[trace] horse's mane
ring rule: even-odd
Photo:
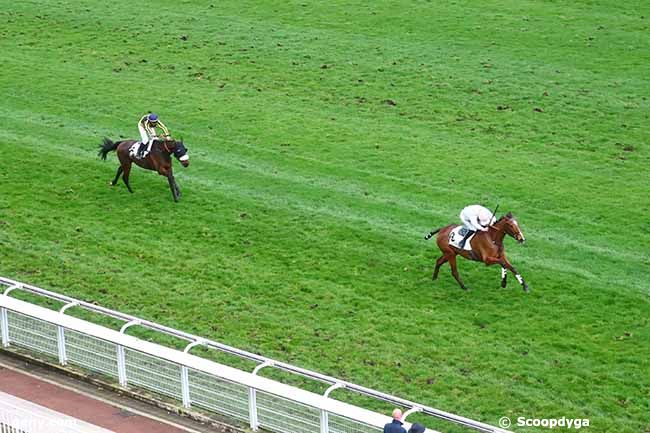
[[[496,222],[498,222],[505,219],[511,219],[513,218],[513,214],[510,212],[509,212],[498,218]]]

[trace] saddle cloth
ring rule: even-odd
[[[138,141],[138,142],[134,143],[129,149],[129,154],[132,158],[137,159],[144,159],[151,152],[149,152],[145,150],[144,151],[141,157],[138,156],[138,153],[140,146],[145,146],[144,144]]]
[[[451,231],[449,235],[449,244],[459,249],[461,249],[459,244],[464,237],[468,231],[464,226],[458,226]],[[466,241],[463,249],[467,251],[472,251],[471,245],[471,241],[476,234],[477,233],[473,233]]]

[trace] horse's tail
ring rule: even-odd
[[[441,230],[441,227],[430,232],[426,235],[425,235],[424,239],[426,240],[430,240],[433,236]]]
[[[107,154],[112,151],[116,150],[120,142],[113,142],[109,139],[108,138],[104,138],[103,140],[103,144],[100,145],[100,149],[98,153],[98,156],[100,156],[102,160],[106,160]]]

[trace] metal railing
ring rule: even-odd
[[[115,379],[122,387],[137,386],[177,400],[186,408],[196,407],[247,422],[253,430],[263,429],[280,433],[360,433],[381,431],[384,424],[391,420],[386,416],[330,398],[331,391],[342,388],[407,409],[404,419],[413,413],[417,412],[486,433],[502,433],[507,431],[493,426],[377,391],[329,376],[272,359],[149,321],[0,276],[0,314],[0,331],[3,347],[8,350],[12,345],[57,359],[61,365],[72,364]],[[271,367],[330,385],[323,396],[259,376],[259,369]],[[198,345],[256,362],[257,366],[249,373],[190,354],[192,348]],[[126,329],[132,326],[139,326],[188,341],[183,352],[133,337],[125,334]],[[78,307],[125,322],[120,332],[63,314],[69,307]],[[65,304],[58,312],[10,297],[13,290],[24,291]]]

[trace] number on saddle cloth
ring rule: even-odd
[[[465,236],[468,234],[469,230],[462,226],[458,226],[451,231],[449,235],[449,244],[459,249],[470,251],[472,250],[471,245],[471,241],[476,233],[473,233],[465,242],[463,248],[461,248],[460,244]]]

